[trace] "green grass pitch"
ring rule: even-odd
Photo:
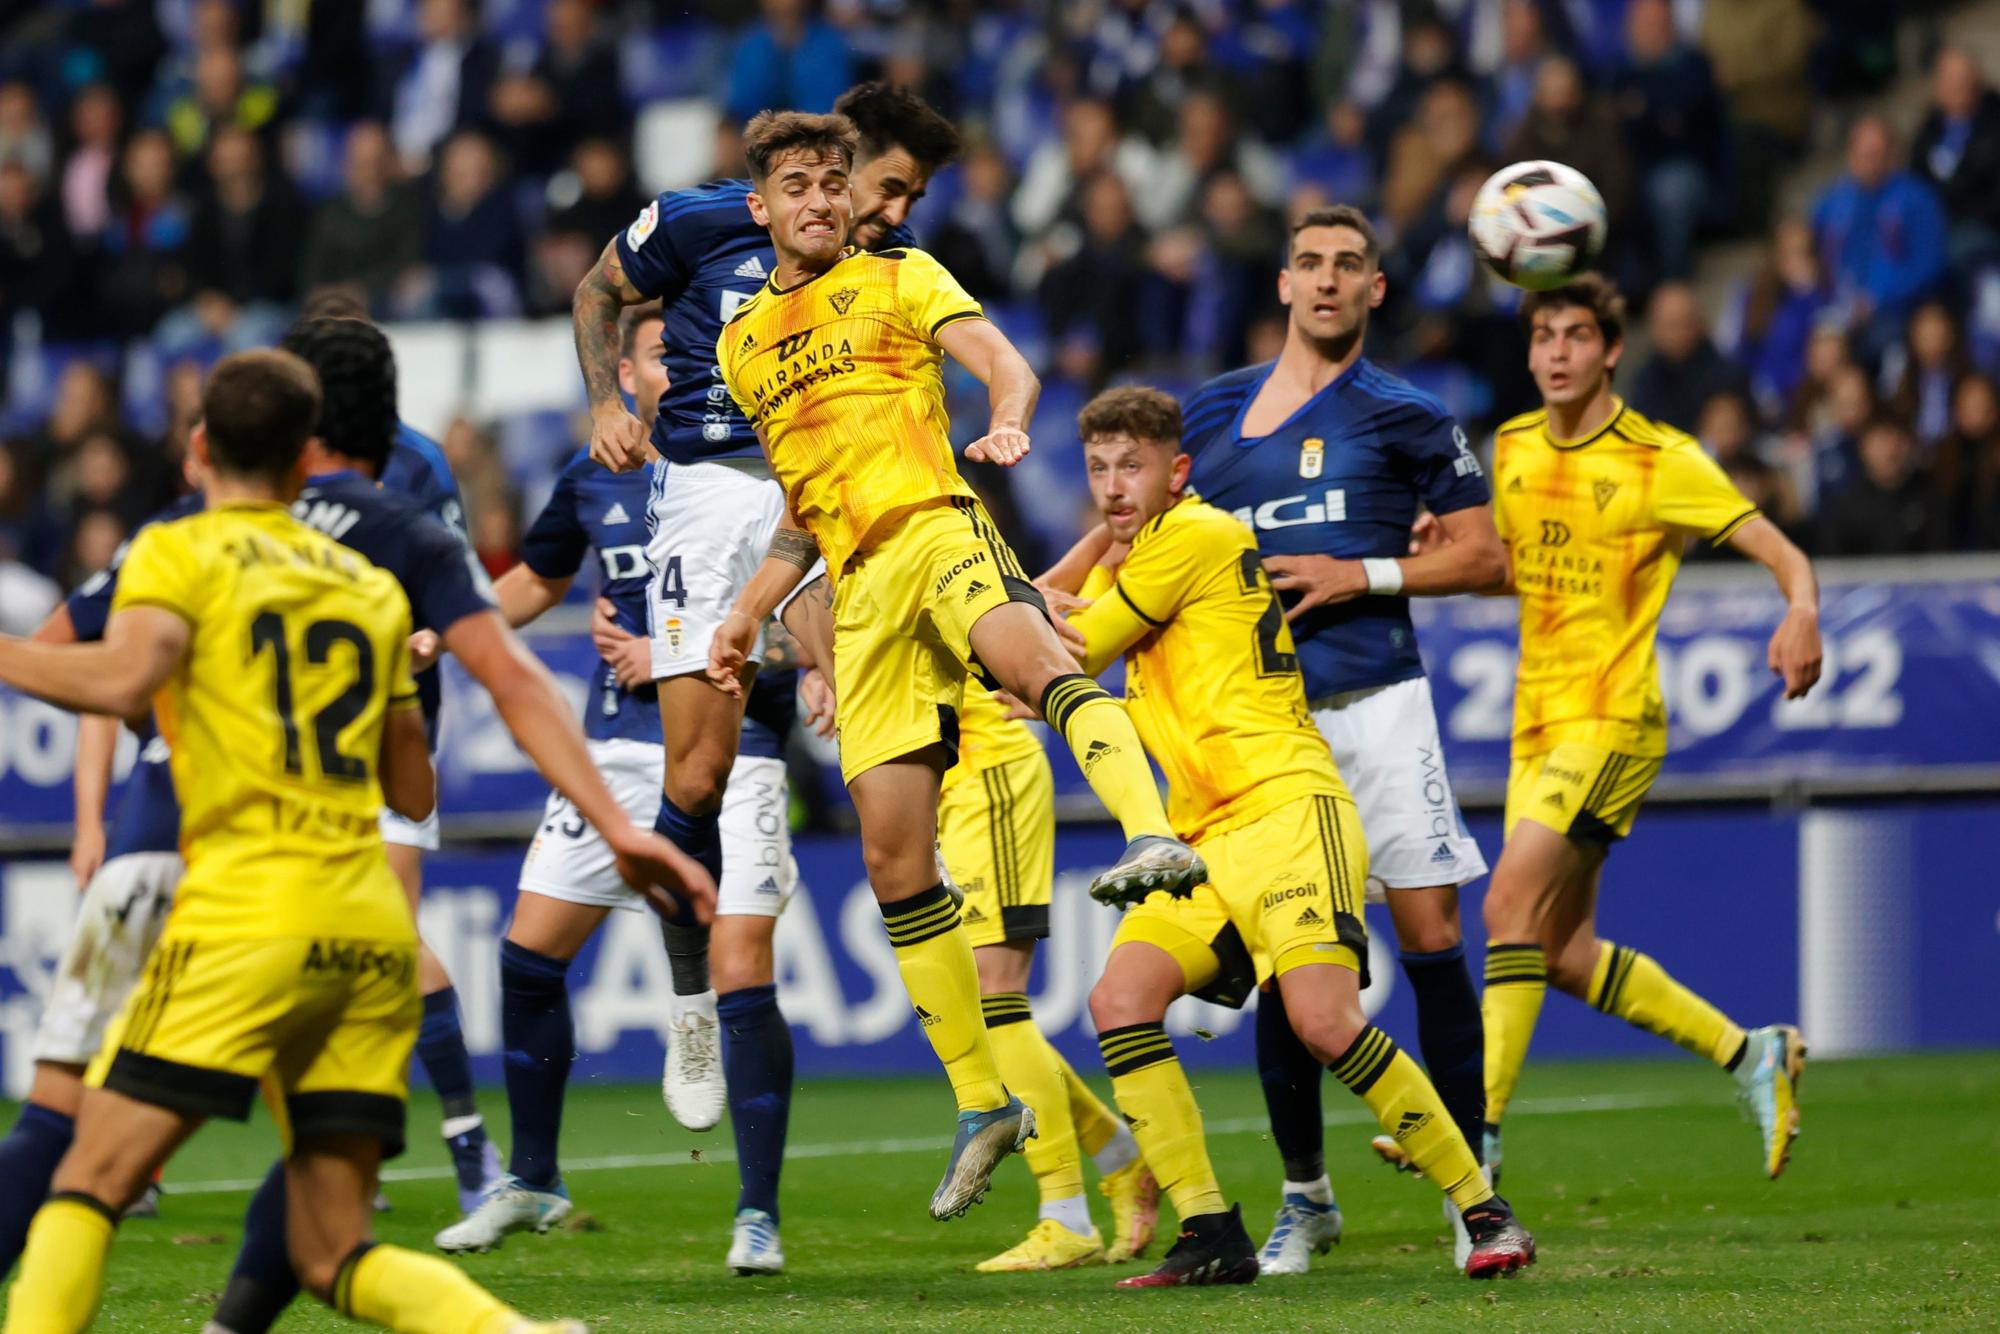
[[[572,1095],[565,1138],[573,1195],[590,1228],[515,1239],[466,1268],[527,1314],[581,1316],[596,1330],[1289,1330],[1355,1328],[1643,1329],[1668,1327],[1908,1330],[1991,1328],[2000,1320],[2000,1054],[1970,1053],[1818,1063],[1804,1082],[1804,1133],[1786,1178],[1762,1179],[1754,1131],[1736,1113],[1729,1081],[1693,1061],[1531,1064],[1507,1128],[1506,1191],[1541,1243],[1541,1262],[1520,1279],[1477,1285],[1454,1274],[1435,1192],[1374,1163],[1361,1106],[1328,1080],[1328,1153],[1349,1235],[1309,1276],[1240,1288],[1117,1293],[1105,1268],[1048,1275],[977,1276],[971,1264],[1015,1241],[1032,1221],[1034,1196],[1026,1170],[1010,1164],[986,1204],[949,1226],[925,1217],[952,1112],[942,1078],[804,1083],[795,1104],[783,1232],[790,1268],[780,1279],[734,1279],[722,1267],[735,1188],[726,1128],[698,1137],[674,1127],[651,1088],[581,1086]],[[162,1219],[126,1225],[116,1246],[100,1329],[198,1330],[228,1270],[249,1185],[270,1159],[269,1124],[209,1127],[172,1164]],[[1218,1172],[1261,1242],[1279,1175],[1252,1076],[1203,1072],[1197,1080]],[[416,1094],[410,1152],[387,1186],[396,1207],[380,1221],[383,1238],[418,1247],[453,1216],[431,1097]],[[280,1328],[305,1331],[352,1327],[316,1306],[302,1303]],[[484,1102],[504,1141],[504,1098],[490,1089]]]

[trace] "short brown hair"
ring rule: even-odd
[[[1592,314],[1607,345],[1621,342],[1626,318],[1626,303],[1613,282],[1598,273],[1586,272],[1555,289],[1527,293],[1520,307],[1520,316],[1524,328],[1532,333],[1535,317],[1539,312],[1572,309],[1587,310]]]
[[[752,178],[760,183],[767,179],[772,164],[783,152],[803,150],[822,155],[838,155],[850,169],[857,144],[857,132],[852,122],[842,115],[769,110],[760,112],[749,121],[744,130],[744,151]]]
[[[636,350],[639,329],[648,321],[664,321],[662,303],[658,301],[650,301],[640,305],[626,308],[621,314],[620,333],[620,357],[627,360],[632,359]]]
[[[1180,404],[1172,395],[1152,387],[1135,385],[1108,389],[1090,400],[1078,414],[1077,425],[1080,438],[1085,441],[1108,436],[1125,435],[1137,440],[1165,443],[1178,449],[1182,435],[1182,417]]]
[[[1369,264],[1379,266],[1381,250],[1378,236],[1371,222],[1361,210],[1350,205],[1336,205],[1309,211],[1297,219],[1292,226],[1291,234],[1295,239],[1302,230],[1318,227],[1345,227],[1357,232],[1364,240],[1364,258]]]
[[[213,466],[223,474],[277,481],[288,475],[318,425],[322,406],[321,386],[312,367],[298,355],[275,348],[237,353],[217,363],[203,392],[202,417]]]

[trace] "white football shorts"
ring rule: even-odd
[[[721,463],[669,464],[657,464],[649,507],[651,534],[646,552],[652,573],[648,601],[654,680],[702,672],[706,668],[711,640],[741,591],[768,553],[770,542],[784,511],[784,493],[778,483]]]
[[[185,866],[180,856],[172,852],[137,852],[103,862],[84,893],[74,933],[58,967],[33,1045],[33,1058],[38,1061],[86,1065],[99,1053],[107,1027],[138,982],[163,928]]]

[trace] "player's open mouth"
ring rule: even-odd
[[[1330,302],[1322,302],[1314,304],[1311,308],[1314,314],[1326,318],[1332,318],[1338,314],[1338,306]]]
[[[834,234],[835,229],[830,221],[816,221],[805,222],[800,229],[803,236],[829,236]]]

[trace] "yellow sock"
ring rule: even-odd
[[[1546,963],[1540,946],[1531,944],[1489,944],[1485,966],[1485,986],[1481,1005],[1485,1039],[1486,1122],[1498,1127],[1520,1076],[1547,987]]]
[[[62,1193],[51,1196],[32,1219],[6,1309],[5,1334],[64,1334],[88,1329],[101,1301],[104,1270],[116,1224],[114,1214],[101,1202],[80,1194]]]
[[[1064,738],[1090,786],[1129,840],[1142,835],[1172,835],[1154,776],[1136,732],[1124,707],[1089,677],[1073,674],[1056,678],[1047,688],[1040,703],[1044,717]]]
[[[1097,1037],[1112,1080],[1116,1102],[1130,1125],[1148,1165],[1183,1222],[1197,1216],[1227,1211],[1206,1149],[1201,1116],[1185,1074],[1160,1023],[1144,1023],[1103,1031]]]
[[[1075,1130],[1058,1056],[1033,1021],[1025,994],[1017,992],[982,995],[981,1003],[993,1056],[1006,1086],[1035,1112],[1037,1136],[1027,1142],[1025,1157],[1044,1202],[1071,1199],[1083,1195],[1083,1176]]]
[[[331,1305],[342,1314],[403,1334],[502,1334],[523,1318],[485,1290],[458,1268],[442,1259],[387,1245],[373,1245],[346,1261],[337,1277]]]
[[[1425,1072],[1385,1033],[1370,1024],[1328,1068],[1344,1084],[1364,1100],[1383,1127],[1407,1153],[1416,1168],[1439,1185],[1461,1211],[1491,1199],[1494,1193],[1482,1174],[1477,1159]]]
[[[1072,1122],[1082,1153],[1089,1156],[1096,1156],[1115,1138],[1123,1124],[1067,1061],[1059,1050],[1050,1045],[1050,1050],[1062,1075]]]
[[[1603,940],[1587,997],[1592,1005],[1726,1068],[1746,1040],[1743,1030],[1704,999],[1676,981],[1648,955]]]
[[[900,974],[924,1031],[952,1083],[959,1111],[989,1111],[1004,1105],[1007,1099],[982,1020],[976,965],[954,901],[941,884],[903,901],[880,905],[889,938],[894,947]]]

